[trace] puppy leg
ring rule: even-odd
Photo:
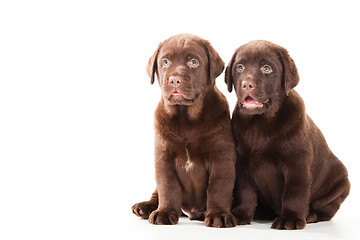
[[[257,196],[254,188],[251,186],[250,181],[246,175],[247,173],[241,171],[237,171],[237,175],[234,192],[234,196],[232,213],[236,219],[237,225],[242,225],[251,224],[249,223],[254,220],[255,210],[257,206]]]
[[[152,212],[149,217],[149,221],[151,224],[166,225],[170,225],[177,224],[178,220],[182,213],[181,209],[182,197],[182,192],[180,184],[177,175],[177,173],[174,169],[175,163],[175,159],[174,154],[164,149],[164,145],[158,144],[160,139],[156,138],[155,144],[155,175],[157,186],[158,196],[159,202],[158,209]]]
[[[211,162],[210,174],[209,179],[209,184],[207,192],[207,209],[204,222],[206,226],[211,227],[233,227],[236,225],[236,221],[234,217],[231,213],[231,205],[235,176],[235,161],[230,161],[235,158],[235,151],[232,155],[229,150],[227,153],[221,153],[222,158],[213,158]]]
[[[322,197],[318,198],[311,202],[310,207],[309,215],[307,218],[307,223],[312,223],[320,221],[327,221],[331,219],[335,214],[339,208],[341,204],[345,199],[348,195],[350,190],[350,183],[347,177],[340,181],[333,187],[331,191],[330,191]]]
[[[292,165],[287,165],[284,171],[284,190],[282,198],[282,208],[280,216],[274,220],[271,228],[278,229],[287,229],[285,230],[301,229],[305,228],[306,222],[306,218],[308,215],[310,192],[309,170],[306,166],[308,164],[302,164],[307,161],[305,157],[304,159],[299,159],[296,161],[291,161]]]
[[[132,212],[143,219],[148,219],[150,214],[155,210],[158,208],[158,194],[156,189],[155,191],[152,195],[151,199],[148,201],[137,203],[132,206]]]

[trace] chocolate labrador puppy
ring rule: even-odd
[[[329,220],[333,217],[349,193],[350,185],[346,168],[330,150],[321,132],[305,112],[304,102],[293,88],[298,84],[299,80],[297,69],[292,59],[284,48],[267,41],[253,41],[237,49],[226,69],[225,80],[231,93],[233,85],[238,99],[233,113],[232,126],[237,146],[238,158],[236,169],[237,178],[235,184],[233,208],[232,212],[236,219],[238,224],[248,224],[254,219],[274,219],[272,228],[279,229],[303,229],[307,223]]]
[[[232,195],[235,179],[236,150],[232,134],[229,108],[226,99],[215,86],[215,78],[220,75],[224,68],[224,63],[209,42],[193,35],[176,35],[162,42],[149,61],[147,68],[147,72],[153,84],[156,74],[162,93],[162,97],[155,112],[155,174],[157,186],[152,198],[148,201],[135,204],[132,208],[132,212],[154,224],[176,224],[183,210],[191,220],[205,220],[205,225],[213,227],[232,227],[236,225],[236,221],[231,212]]]

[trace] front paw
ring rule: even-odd
[[[252,217],[240,210],[235,208],[235,209],[232,210],[232,214],[233,214],[236,220],[236,224],[239,225],[245,225],[250,224],[250,223],[253,219],[253,217]]]
[[[177,224],[179,219],[179,215],[176,211],[172,210],[158,210],[160,209],[153,211],[150,215],[149,219],[149,223],[157,225],[172,225]]]
[[[157,204],[152,203],[148,201],[143,202],[137,203],[132,206],[132,212],[136,215],[142,218],[143,219],[148,219],[150,214],[155,210],[158,208]]]
[[[300,229],[304,229],[306,224],[306,220],[304,219],[297,218],[295,217],[279,216],[274,220],[272,225],[271,228],[276,229],[282,230],[283,229],[289,230]]]
[[[206,214],[204,222],[205,226],[212,227],[222,228],[235,227],[236,225],[236,220],[234,216],[229,212],[223,212],[215,210],[211,210],[206,213]]]

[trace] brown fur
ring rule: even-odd
[[[237,146],[238,158],[236,170],[237,177],[235,185],[233,208],[232,212],[237,220],[237,224],[249,224],[254,218],[261,219],[274,219],[272,228],[279,229],[301,229],[305,227],[306,222],[311,223],[331,219],[349,193],[350,185],[346,169],[329,148],[321,132],[306,113],[303,101],[296,91],[292,89],[299,81],[297,69],[292,59],[284,48],[266,41],[253,41],[238,48],[234,54],[226,70],[225,79],[230,92],[234,86],[238,99],[236,106],[233,113],[232,126]]]
[[[150,200],[135,204],[132,208],[134,213],[154,224],[176,224],[182,211],[186,212],[191,220],[205,220],[205,225],[215,227],[233,227],[236,223],[235,219],[231,213],[232,194],[235,180],[235,171],[236,151],[231,129],[230,114],[226,99],[215,86],[215,79],[224,70],[224,63],[209,42],[192,35],[177,35],[162,42],[149,61],[147,71],[153,84],[156,74],[162,93],[162,97],[155,112],[155,171],[157,187]],[[174,92],[182,94],[175,97]],[[193,58],[195,63],[196,67],[192,66]]]

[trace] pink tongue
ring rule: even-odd
[[[249,96],[244,100],[244,103],[243,103],[246,108],[251,108],[249,109],[260,107],[264,106],[262,105],[264,104],[260,103],[254,99]]]
[[[245,100],[245,103],[250,104],[258,104],[258,102],[252,98],[251,97],[247,97]]]

